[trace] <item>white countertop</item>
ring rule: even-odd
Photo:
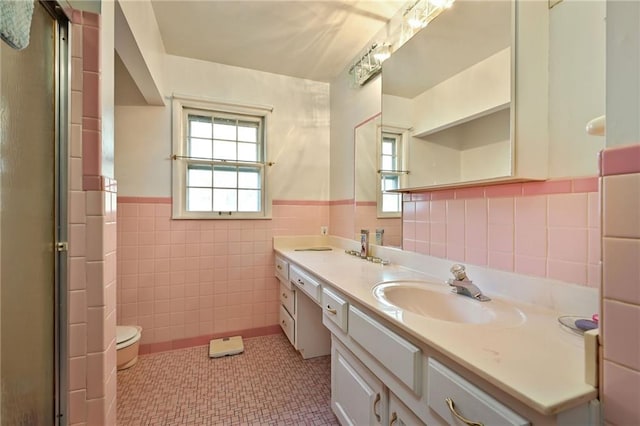
[[[377,284],[384,281],[403,279],[432,281],[435,289],[449,292],[443,281],[448,277],[434,277],[394,264],[383,266],[346,254],[343,247],[334,246],[332,251],[294,251],[306,246],[290,239],[274,243],[276,252],[314,274],[344,294],[368,308],[417,339],[443,354],[533,409],[545,415],[552,415],[598,397],[596,388],[585,383],[584,343],[582,337],[564,329],[558,322],[559,312],[530,304],[502,300],[489,293],[494,300],[480,303],[507,303],[519,309],[526,318],[520,325],[464,324],[444,321],[391,308],[374,297],[372,289]],[[465,297],[452,293],[450,297]]]

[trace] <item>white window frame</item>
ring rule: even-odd
[[[377,134],[379,139],[377,146],[378,148],[377,156],[379,168],[378,167],[377,190],[377,214],[378,218],[394,218],[402,216],[402,194],[398,193],[399,210],[390,212],[382,210],[383,202],[382,178],[384,175],[393,176],[398,176],[398,187],[402,187],[405,180],[406,171],[404,171],[406,160],[406,140],[408,133],[406,130],[387,126],[383,126]],[[393,135],[396,141],[396,165],[395,170],[382,170],[382,145],[385,135]]]
[[[198,98],[181,95],[174,95],[172,99],[172,146],[173,150],[172,161],[172,219],[271,219],[271,199],[268,189],[268,169],[271,164],[267,160],[268,121],[272,108],[267,106],[241,104],[223,101]],[[188,211],[186,207],[187,166],[192,162],[202,162],[202,160],[192,161],[188,156],[187,128],[188,124],[188,113],[198,111],[214,114],[244,115],[262,119],[262,158],[260,162],[262,169],[261,210],[257,212],[200,212]],[[208,165],[215,161],[207,161]]]

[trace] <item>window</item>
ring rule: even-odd
[[[402,174],[402,135],[396,133],[382,132],[380,147],[380,174],[378,197],[378,216],[383,217],[393,217],[400,216],[401,212],[401,207],[402,195],[398,193],[388,192],[400,188],[400,178]]]
[[[173,212],[175,218],[265,218],[268,214],[265,178],[265,116],[258,114],[247,114],[244,108],[240,114],[237,107],[232,110],[218,110],[219,105],[210,105],[209,108],[179,101],[174,103],[174,149],[173,164],[174,186],[174,205]],[[179,114],[179,124],[175,121]]]

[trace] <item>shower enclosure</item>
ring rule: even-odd
[[[65,347],[66,299],[66,196],[69,69],[68,40],[68,22],[61,9],[53,2],[35,1],[29,47],[19,51],[0,41],[0,376],[0,425],[64,424],[65,399]]]

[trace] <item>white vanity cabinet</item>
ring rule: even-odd
[[[530,425],[600,425],[598,400],[585,401],[567,410],[545,414],[520,399],[452,359],[435,344],[422,340],[396,323],[381,310],[362,301],[363,295],[351,293],[348,285],[340,286],[336,275],[325,278],[301,262],[288,265],[288,288],[295,295],[292,309],[288,297],[281,297],[281,314],[285,316],[282,326],[292,342],[304,358],[331,353],[331,406],[342,425],[423,425],[438,426],[472,424],[525,426]]]
[[[393,393],[389,391],[389,406],[388,410],[389,414],[388,426],[416,426],[425,425],[409,408],[404,405],[400,399]]]
[[[342,425],[377,425],[388,424],[387,395],[386,389],[383,383],[360,362],[339,342],[335,340],[332,343],[331,394],[331,403],[332,409]]]
[[[495,424],[521,426],[529,425],[530,422],[433,358],[433,351],[425,347],[420,347],[401,334],[385,325],[380,319],[355,305],[344,296],[329,288],[323,288],[323,306],[327,301],[340,300],[348,307],[347,323],[336,321],[337,315],[323,308],[323,323],[332,331],[332,407],[342,424],[377,424],[369,418],[356,417],[377,414],[387,424],[402,425],[449,425],[465,424],[460,418],[467,417],[472,421],[489,425]],[[460,417],[448,408],[447,398],[451,398],[453,408]],[[382,384],[381,397],[377,397],[378,383]],[[379,400],[378,404],[372,404],[372,400]],[[328,293],[332,299],[325,298]]]
[[[305,359],[329,354],[331,349],[330,334],[322,324],[322,316],[321,309],[318,303],[318,295],[321,291],[320,283],[311,277],[299,268],[290,264],[286,259],[276,256],[275,269],[275,274],[280,282],[279,296],[280,300],[279,315],[279,323],[285,334],[294,347],[298,350]]]

